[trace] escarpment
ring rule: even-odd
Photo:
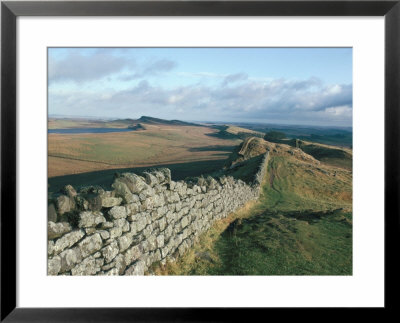
[[[48,275],[144,275],[154,262],[174,261],[196,242],[199,236],[213,225],[214,221],[221,219],[243,206],[247,202],[258,198],[262,180],[267,168],[268,150],[260,160],[252,181],[246,182],[231,176],[201,177],[183,181],[172,181],[170,170],[166,168],[152,169],[140,175],[132,173],[119,174],[114,180],[110,192],[98,187],[87,187],[77,191],[70,185],[66,186],[61,195],[54,197],[49,206],[48,237]]]

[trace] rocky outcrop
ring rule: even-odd
[[[276,143],[270,142],[261,138],[255,137],[249,137],[243,141],[238,152],[236,156],[232,154],[231,158],[236,157],[229,160],[229,167],[234,168],[238,164],[242,163],[256,156],[258,156],[267,152],[279,153],[281,155],[292,156],[297,159],[311,163],[319,166],[320,162],[312,156],[306,153],[302,149],[295,147],[288,145],[290,144]],[[292,141],[288,141],[288,143],[292,143]]]
[[[211,227],[214,221],[221,219],[242,206],[247,202],[258,198],[262,179],[266,171],[268,155],[266,152],[251,183],[246,183],[228,176],[216,178],[208,177],[176,182],[171,180],[171,173],[169,169],[157,169],[146,172],[141,176],[130,173],[121,174],[115,178],[112,191],[106,191],[100,188],[92,187],[76,192],[70,185],[65,188],[64,194],[57,197],[53,202],[51,219],[48,223],[48,275],[143,275],[154,262],[174,261],[196,242],[199,236]],[[54,204],[56,211],[54,216]]]

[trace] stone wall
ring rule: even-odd
[[[215,221],[224,217],[241,207],[247,202],[259,198],[260,185],[266,171],[268,159],[268,152],[263,158],[251,184],[229,177],[223,176],[217,179],[210,177],[205,178],[201,177],[191,181],[172,181],[170,170],[165,168],[145,172],[142,177],[132,173],[125,173],[118,176],[112,185],[112,192],[93,187],[85,188],[78,193],[69,185],[65,187],[63,195],[59,195],[49,207],[48,238],[48,275],[143,275],[154,262],[174,261],[196,242],[200,234],[209,229]]]

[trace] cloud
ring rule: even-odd
[[[243,81],[248,79],[248,75],[245,73],[237,73],[235,74],[231,74],[225,77],[223,83],[223,85],[228,85],[228,84],[240,81]]]
[[[321,80],[314,78],[306,80],[297,80],[277,79],[270,81],[262,81],[246,80],[240,76],[241,82],[235,82],[229,86],[207,86],[199,84],[184,86],[168,89],[158,86],[152,86],[149,82],[143,81],[128,90],[110,92],[101,94],[80,92],[68,93],[50,91],[50,113],[67,114],[77,110],[86,115],[94,115],[110,117],[137,117],[141,115],[150,115],[172,119],[179,111],[179,118],[188,120],[255,121],[262,122],[287,121],[313,124],[317,123],[350,125],[352,121],[352,85],[344,84],[324,85]]]
[[[131,57],[116,55],[111,55],[109,51],[99,49],[93,53],[87,54],[77,51],[70,51],[68,55],[61,59],[57,59],[49,55],[49,64],[48,69],[49,81],[52,83],[70,81],[80,84],[89,81],[96,81],[113,76],[117,75],[119,80],[126,81],[143,78],[149,76],[157,75],[161,73],[170,71],[176,67],[176,63],[170,60],[164,59],[140,63]]]
[[[166,72],[173,70],[176,66],[177,65],[175,62],[168,60],[164,59],[156,61],[152,62],[151,62],[141,67],[138,66],[136,70],[133,71],[127,75],[121,76],[121,78],[120,79],[124,81],[128,81],[141,78],[148,76],[152,76],[157,75],[161,73]]]
[[[71,81],[78,83],[99,79],[119,72],[126,68],[131,68],[135,66],[135,61],[132,59],[126,59],[125,57],[113,56],[100,50],[90,55],[85,55],[79,52],[71,52],[65,57],[61,59],[56,59],[49,56],[49,62],[48,73],[50,82]]]
[[[329,107],[324,110],[324,112],[334,116],[351,117],[352,115],[352,108],[349,106],[337,106],[335,107]]]

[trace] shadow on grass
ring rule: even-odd
[[[229,146],[213,145],[209,145],[211,146],[197,147],[189,148],[188,150],[191,152],[195,152],[212,151],[220,151],[231,152],[238,146]]]
[[[111,189],[115,173],[132,172],[140,175],[144,171],[150,168],[158,168],[165,167],[171,169],[172,180],[181,180],[187,177],[194,177],[213,173],[220,170],[224,165],[226,161],[224,160],[209,160],[207,161],[201,161],[185,163],[160,165],[142,167],[118,169],[113,169],[61,176],[48,178],[48,190],[49,196],[53,193],[60,191],[64,186],[70,184],[76,189],[86,186],[100,186],[107,190]]]

